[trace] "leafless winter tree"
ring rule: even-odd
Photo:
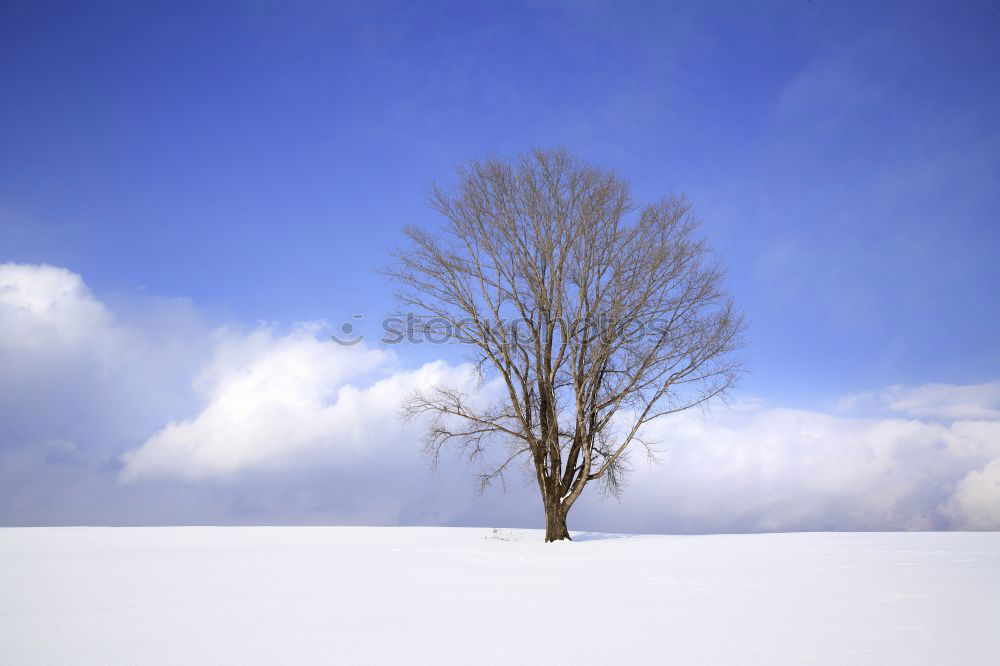
[[[447,338],[470,346],[481,379],[499,378],[502,396],[488,403],[452,386],[439,386],[413,394],[404,406],[407,416],[427,415],[426,448],[436,461],[445,447],[454,446],[482,466],[481,487],[502,479],[520,461],[537,482],[546,515],[546,542],[569,538],[566,516],[589,482],[600,481],[605,491],[617,496],[628,468],[628,452],[637,445],[655,454],[654,443],[645,438],[643,426],[658,417],[703,405],[731,389],[742,369],[733,353],[741,344],[742,319],[723,287],[723,268],[698,236],[698,222],[684,198],[669,197],[639,209],[632,200],[629,184],[612,172],[583,163],[561,150],[536,150],[511,162],[493,158],[459,168],[456,189],[432,188],[429,204],[444,217],[443,230],[405,229],[409,242],[385,272],[399,284],[398,300],[420,318],[422,333],[435,339]]]

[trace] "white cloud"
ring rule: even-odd
[[[902,386],[893,386],[882,392],[882,397],[889,409],[919,418],[937,419],[949,421],[962,420],[993,420],[1000,419],[1000,381],[975,385],[959,386],[937,383],[924,385],[913,388]]]
[[[93,297],[80,276],[65,269],[46,265],[26,265],[6,263],[0,265],[0,340],[0,349],[21,354],[30,353],[58,354],[70,351],[80,351],[105,361],[111,361],[115,354],[123,349],[124,337],[107,308]]]
[[[287,330],[265,325],[252,330],[204,325],[194,308],[174,301],[147,300],[142,307],[112,308],[93,296],[80,277],[62,268],[4,264],[0,271],[0,522],[26,524],[61,522],[456,522],[462,524],[537,524],[538,508],[532,485],[475,499],[472,475],[447,460],[437,480],[428,474],[415,427],[397,419],[400,398],[415,387],[441,383],[473,385],[469,367],[437,361],[412,370],[392,353],[359,345],[345,348],[328,341],[321,324],[306,324]],[[785,409],[747,400],[704,419],[699,411],[664,419],[650,429],[664,445],[663,464],[650,468],[639,461],[622,503],[602,502],[592,493],[573,510],[572,526],[606,530],[669,531],[956,528],[1000,530],[1000,382],[968,386],[937,384],[892,388],[845,397],[836,413]]]
[[[266,469],[271,471],[320,462],[334,466],[356,461],[399,439],[398,411],[401,398],[416,386],[444,382],[469,383],[472,374],[468,366],[451,367],[439,361],[413,371],[398,371],[372,380],[373,371],[386,375],[394,360],[390,354],[361,345],[342,347],[324,338],[322,323],[300,326],[287,335],[277,336],[272,328],[258,330],[244,336],[223,334],[217,345],[214,358],[195,383],[205,402],[203,410],[192,419],[166,425],[137,449],[124,454],[123,478],[129,481],[154,477],[169,477],[190,480],[229,476],[243,471]],[[366,382],[360,387],[347,382],[359,379]]]
[[[982,469],[972,471],[959,482],[953,495],[949,501],[943,508],[943,512],[954,520],[954,527],[973,530],[1000,530],[1000,458],[996,458]]]
[[[756,406],[737,410],[719,410],[706,420],[697,413],[683,414],[656,422],[647,432],[663,444],[662,465],[650,468],[640,464],[623,503],[637,524],[655,521],[689,531],[847,529],[902,529],[964,525],[957,512],[943,509],[961,479],[1000,460],[1000,421],[959,421],[944,423],[908,418],[855,418],[808,411]],[[975,489],[967,492],[969,502],[985,503],[988,493],[977,480]],[[1000,521],[989,519],[997,514],[987,511],[976,528],[1000,529]],[[590,507],[602,516],[604,509]],[[964,396],[964,387],[955,387]]]
[[[903,415],[915,418],[945,422],[965,420],[1000,420],[1000,381],[971,385],[958,385],[939,383],[930,383],[917,386],[894,385],[879,391],[850,394],[842,397],[837,401],[837,411],[848,414],[860,414]]]
[[[0,265],[0,524],[51,524],[129,520],[136,523],[145,510],[145,521],[155,521],[159,514],[155,503],[132,502],[139,494],[126,498],[115,489],[118,456],[175,415],[189,413],[192,406],[187,386],[194,371],[200,366],[210,337],[200,314],[185,301],[140,297],[111,308],[92,294],[80,276],[61,267],[9,263]],[[186,506],[185,498],[173,497],[173,507]]]

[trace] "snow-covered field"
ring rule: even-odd
[[[582,533],[574,543],[542,544],[539,531],[502,530],[498,541],[491,530],[450,528],[188,527],[180,528],[62,528],[0,529],[0,664],[225,664],[269,663],[542,664],[1000,664],[1000,533],[826,533],[754,535],[613,537]]]

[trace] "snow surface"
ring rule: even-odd
[[[500,530],[500,540],[488,528],[184,527],[176,528],[0,528],[0,664],[218,664],[222,663],[591,664],[1000,664],[1000,533],[821,533],[693,536],[628,536],[580,534],[574,543],[543,544],[537,530]]]

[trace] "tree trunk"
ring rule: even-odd
[[[551,542],[561,540],[571,540],[566,523],[566,514],[558,502],[546,504],[546,529],[545,542]]]

